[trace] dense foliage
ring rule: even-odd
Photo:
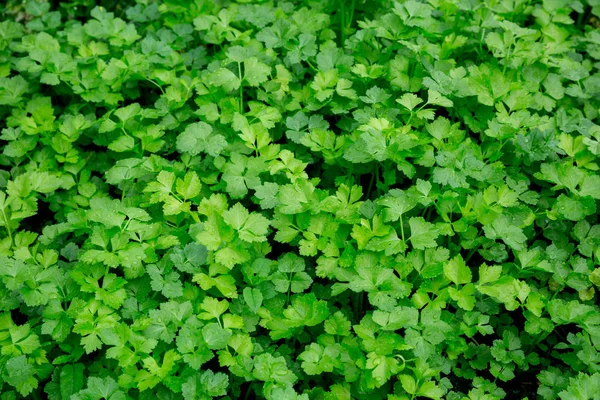
[[[600,133],[600,0],[311,0],[275,1],[151,0],[95,2],[95,0],[5,2],[0,8],[0,165],[0,399],[209,399],[214,397],[281,400],[420,399],[600,399],[600,226],[598,222]]]

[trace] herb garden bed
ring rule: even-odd
[[[251,1],[201,0],[73,1],[7,0],[0,7],[0,399],[154,399],[391,400],[598,399],[600,391],[600,314],[597,289],[600,284],[600,227],[598,223],[600,131],[600,2],[596,0],[339,0]]]

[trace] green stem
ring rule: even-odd
[[[544,332],[540,332],[535,336],[533,340],[528,346],[526,353],[527,354],[536,346],[541,337]]]
[[[433,208],[431,207],[429,207],[427,213],[427,215],[425,219],[428,221],[431,221],[431,215],[433,211]]]
[[[356,321],[360,322],[362,316],[363,310],[363,293],[361,292],[357,292],[352,294],[352,305]]]
[[[374,172],[372,172],[371,177],[368,188],[367,197],[369,199],[372,192],[372,189],[375,182],[376,177],[376,173]],[[375,168],[374,166],[375,171],[378,171],[378,168],[376,164],[375,163]]]
[[[400,223],[401,233],[402,241],[405,242],[405,236],[403,222],[403,217],[401,214],[400,219]]]
[[[345,42],[346,38],[345,27],[345,0],[341,0],[339,1],[340,5],[340,11],[339,9],[340,15],[340,25],[341,43],[341,47],[344,47]]]
[[[312,63],[309,59],[304,60],[307,62],[307,63],[313,70],[318,71],[318,70]]]
[[[289,285],[287,294],[286,307],[290,304],[291,292],[291,288],[293,276],[293,273],[290,273],[288,277],[289,283],[288,281]]]
[[[379,169],[378,165],[376,164],[375,170],[376,178],[376,192],[378,196],[380,192],[379,190],[379,186],[377,184],[380,182]]]
[[[417,394],[415,393],[414,392],[411,396],[410,400],[414,400]],[[417,379],[416,382],[416,388],[419,388],[420,379]]]
[[[349,16],[347,24],[347,26],[351,26],[351,25],[353,21],[356,0],[351,0]]]
[[[127,229],[129,224],[132,220],[130,219],[128,219],[123,227],[121,227],[120,232],[122,232]]]
[[[194,212],[190,210],[188,213],[189,213],[195,222],[196,223],[200,223],[200,220],[197,214]]]
[[[409,125],[411,120],[412,120],[413,116],[415,115],[429,104],[429,102],[427,101],[415,111],[413,113],[413,110],[410,110],[411,114],[407,122],[406,121],[406,125]]]
[[[504,74],[505,76],[508,65],[508,64],[512,56],[512,48],[509,48],[507,55],[504,61],[503,72],[503,76]]]
[[[479,246],[477,246],[472,249],[471,250],[467,255],[464,261],[465,261],[465,263],[469,261],[470,259],[475,253],[478,250]]]
[[[243,91],[242,78],[241,63],[238,63],[238,73],[240,81],[239,94],[239,110],[240,114],[243,114]]]
[[[481,36],[479,42],[479,51],[478,56],[482,56],[484,52],[483,49],[483,45],[484,37],[486,29],[484,27],[481,32]]]
[[[580,27],[583,25],[585,18],[587,15],[587,11],[586,9],[583,13],[579,13],[576,23],[577,28],[578,27]]]
[[[244,399],[245,400],[246,400],[249,398],[251,391],[252,393],[252,388],[254,385],[254,383],[251,383],[248,388],[245,394]]]
[[[5,213],[5,211],[3,207],[2,209],[2,213],[8,235],[10,239],[10,240],[12,246],[13,241],[12,232],[9,225],[9,221]]]
[[[499,375],[494,377],[494,379],[493,383],[495,384],[498,378],[502,373],[506,367],[506,365],[503,365],[498,374]]]
[[[150,82],[159,88],[162,94],[166,94],[165,93],[162,87],[154,81],[148,78],[145,79]]]
[[[171,191],[168,193],[180,203],[184,203],[184,200],[183,200],[172,191]]]

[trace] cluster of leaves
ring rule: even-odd
[[[110,10],[87,0],[60,1],[31,0],[5,3],[0,24],[0,131],[0,399],[39,398],[80,400],[254,398],[281,400],[418,399],[483,400],[529,398],[572,400],[597,399],[600,392],[600,227],[598,223],[600,132],[600,2],[596,0],[317,0],[263,1],[167,0],[105,1]]]

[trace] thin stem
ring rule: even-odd
[[[352,309],[353,309],[356,320],[359,321],[358,316],[358,310],[359,306],[358,293],[353,293],[352,296]]]
[[[244,399],[245,400],[247,400],[249,397],[252,390],[252,388],[254,385],[254,383],[251,383],[248,388],[245,394]]]
[[[348,27],[350,27],[353,21],[356,0],[351,0],[349,16],[347,24]]]
[[[5,213],[4,206],[2,209],[2,213],[5,224],[6,229],[8,233],[8,235],[10,239],[11,245],[13,242],[12,232],[9,225],[9,221]]]
[[[190,210],[188,212],[191,216],[195,222],[196,223],[200,223],[200,220],[197,214],[194,212]]]
[[[475,253],[479,248],[479,246],[477,246],[472,249],[471,250],[467,255],[464,261],[465,261],[465,263],[469,261],[470,259]]]
[[[417,394],[415,393],[414,392],[411,396],[410,400],[416,399],[415,398]],[[419,388],[420,379],[417,379],[416,382],[416,388]]]
[[[353,311],[354,311],[355,318],[357,322],[360,322],[363,312],[363,293],[361,292],[357,292],[352,294]]]
[[[479,50],[478,55],[480,58],[483,54],[483,43],[484,37],[486,30],[485,28],[481,30],[481,35],[479,43]]]
[[[368,188],[367,197],[369,199],[372,192],[372,190],[376,177],[376,175],[374,171],[371,175],[371,177]],[[377,165],[375,165],[375,170],[377,171],[378,169]]]
[[[586,19],[588,12],[589,9],[586,9],[583,13],[579,13],[578,16],[576,23],[577,28],[578,27],[581,27]]]
[[[375,171],[376,179],[376,192],[378,196],[380,192],[379,187],[380,180],[379,171],[379,167],[376,163]]]
[[[341,0],[339,1],[340,5],[340,25],[341,43],[341,47],[344,47],[345,42],[346,38],[345,27],[345,0]]]
[[[162,94],[166,94],[165,93],[162,87],[158,84],[152,80],[148,78],[145,79],[153,84],[158,87]]]
[[[425,219],[428,221],[431,221],[431,215],[433,211],[433,208],[431,207],[429,207],[427,213],[427,215]]]
[[[409,124],[413,117],[415,115],[424,108],[428,105],[429,105],[429,101],[427,101],[415,111],[413,113],[413,110],[410,110],[411,114],[407,122],[406,121],[406,125],[410,125]]]
[[[294,275],[293,273],[289,273],[288,280],[289,280],[288,284],[289,284],[288,288],[286,304],[286,307],[290,304],[291,290],[293,275]]]
[[[512,56],[512,47],[508,49],[507,55],[504,61],[503,72],[503,76],[504,74],[505,76],[508,65],[508,64]]]
[[[400,219],[400,223],[401,233],[402,241],[405,242],[405,236],[403,222],[403,217],[401,214]]]
[[[128,219],[123,227],[121,227],[120,231],[122,232],[128,228],[129,224],[132,220],[133,219]]]
[[[176,195],[178,194],[175,194],[172,190],[168,193],[180,203],[184,203],[184,200],[183,200]]]
[[[506,367],[506,365],[503,365],[498,374],[499,375],[494,377],[494,379],[493,383],[495,384],[498,378],[502,373]]]
[[[239,110],[242,115],[243,113],[243,91],[242,78],[241,63],[238,63],[238,73],[240,81],[239,94]]]

